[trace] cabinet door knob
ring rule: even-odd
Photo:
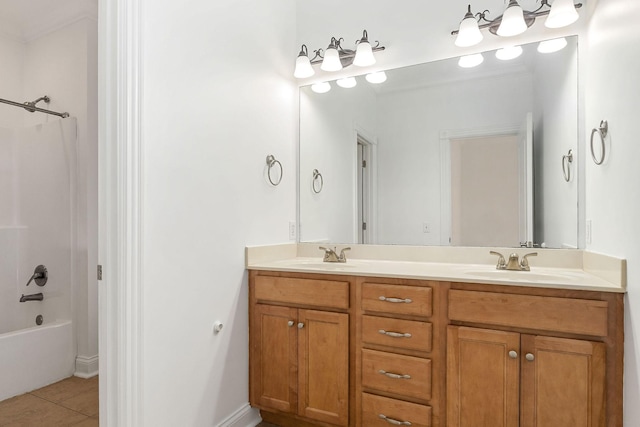
[[[518,353],[516,351],[512,350],[508,352],[508,354],[510,358],[515,359],[518,357]]]
[[[293,326],[295,322],[293,320],[289,320],[291,321],[288,321],[287,325],[290,327],[291,327]]]
[[[534,361],[535,357],[532,353],[527,353],[525,356],[526,360],[529,361]]]
[[[300,324],[299,322],[297,326],[298,328],[299,329],[305,328],[304,327],[304,323],[300,322]]]

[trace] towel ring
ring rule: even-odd
[[[608,123],[606,120],[602,120],[600,124],[599,128],[592,129],[590,140],[590,145],[591,155],[593,160],[596,165],[601,165],[604,161],[606,152],[605,139],[608,133]],[[599,160],[596,156],[594,150],[594,136],[595,132],[599,134],[601,143],[601,156]]]
[[[573,161],[573,158],[572,149],[570,149],[567,155],[563,155],[562,158],[562,166],[563,176],[566,182],[569,182],[571,178],[571,173],[570,166]]]
[[[322,191],[323,187],[323,177],[321,173],[316,169],[314,169],[313,172],[312,189],[314,193],[318,194]],[[319,182],[319,187],[317,186],[316,182]]]
[[[283,170],[282,165],[273,155],[268,155],[266,158],[266,164],[268,165],[268,169],[267,174],[269,182],[274,186],[275,186],[279,185],[282,179],[283,174]],[[272,167],[277,164],[280,170],[279,176],[277,180],[277,181],[274,182],[274,180],[271,175]]]

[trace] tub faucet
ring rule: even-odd
[[[333,249],[322,247],[318,248],[325,251],[323,262],[331,262],[346,263],[347,259],[346,258],[345,251],[350,250],[350,247],[344,248],[341,251],[339,256],[335,251],[335,248]]]
[[[25,295],[23,293],[19,301],[22,303],[22,302],[33,301],[42,301],[43,299],[43,293],[36,293],[34,294]]]

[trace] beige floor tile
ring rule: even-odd
[[[99,399],[97,390],[76,395],[68,399],[58,402],[59,405],[81,413],[87,416],[96,416],[99,412]]]
[[[79,395],[87,393],[97,393],[98,387],[98,377],[94,377],[90,379],[84,379],[76,377],[71,377],[43,388],[30,392],[34,395],[53,402],[60,402]]]
[[[64,427],[74,425],[87,419],[87,416],[35,396],[30,394],[27,394],[9,399],[0,403],[0,426],[5,427]]]

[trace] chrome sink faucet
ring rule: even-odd
[[[538,254],[537,252],[529,253],[524,255],[520,261],[518,254],[512,253],[509,257],[508,263],[505,259],[503,255],[499,253],[494,251],[490,251],[490,254],[495,255],[499,257],[497,262],[496,269],[500,270],[523,271],[530,271],[530,267],[528,261],[528,257],[537,256]]]
[[[344,248],[340,251],[340,256],[336,252],[336,248],[332,249],[323,247],[319,247],[320,250],[324,250],[325,252],[323,259],[323,262],[331,262],[346,263],[347,259],[346,258],[345,251],[350,250],[350,247]]]

